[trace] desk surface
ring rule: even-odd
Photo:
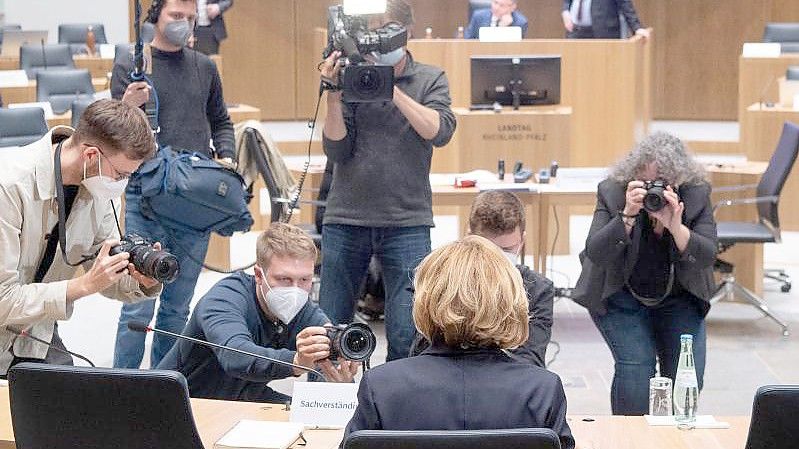
[[[599,416],[570,416],[568,420],[579,449],[615,449],[619,448],[672,449],[700,448],[705,449],[735,449],[744,447],[750,419],[744,416],[718,417],[718,421],[730,422],[730,429],[704,429],[682,430],[672,427],[652,427],[647,425],[643,417]],[[192,399],[191,404],[196,424],[205,447],[211,449],[214,443],[239,421],[243,419],[288,421],[288,414],[281,405],[196,399]],[[0,387],[0,449],[15,448],[11,421],[7,387]],[[304,432],[308,444],[304,447],[296,443],[294,447],[303,447],[307,449],[331,449],[337,447],[343,434],[343,430],[313,430]]]

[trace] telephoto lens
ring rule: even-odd
[[[170,253],[162,250],[156,250],[151,241],[135,234],[129,234],[120,241],[120,244],[112,248],[108,254],[115,255],[122,252],[128,252],[130,255],[130,262],[134,265],[135,269],[144,275],[165,284],[173,282],[177,277],[179,273],[179,263],[176,257]]]
[[[344,359],[358,362],[362,362],[366,361],[370,358],[376,347],[376,338],[374,334],[366,324],[360,323],[352,323],[350,324],[345,324],[326,326],[327,331],[327,335],[331,342],[330,359],[336,360],[340,357]]]
[[[659,211],[665,207],[667,201],[665,198],[664,194],[667,184],[661,180],[657,180],[653,181],[645,181],[643,188],[647,191],[644,197],[643,202],[644,208],[649,212],[655,212]]]

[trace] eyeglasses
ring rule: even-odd
[[[114,178],[115,181],[121,181],[119,180],[129,179],[133,173],[124,171],[118,169],[114,164],[103,152],[98,146],[92,145],[96,148],[100,154],[104,157],[111,166],[116,174]]]

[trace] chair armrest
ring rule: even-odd
[[[759,184],[747,184],[743,185],[736,185],[730,186],[714,187],[712,190],[713,193],[724,192],[737,192],[741,191],[752,190],[756,188]]]
[[[714,213],[720,207],[732,206],[737,205],[758,204],[761,203],[777,203],[779,200],[779,196],[765,196],[763,197],[746,198],[736,199],[722,200],[714,205],[713,210]]]

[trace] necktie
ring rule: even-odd
[[[582,0],[576,0],[580,3],[578,3],[577,12],[577,21],[582,23],[583,19],[583,11],[584,1]]]

